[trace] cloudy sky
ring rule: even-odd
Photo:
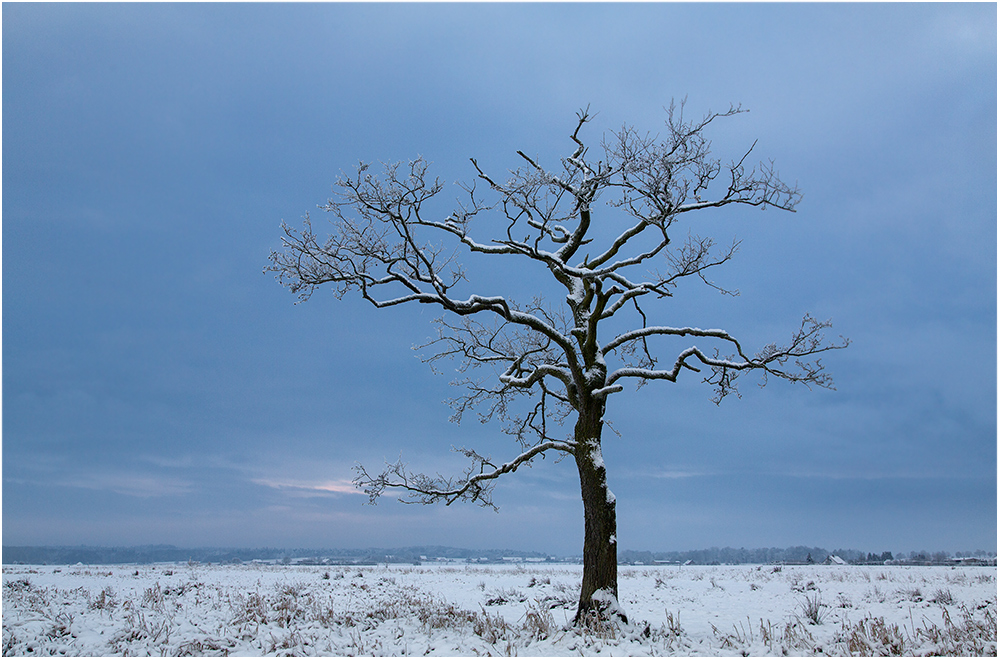
[[[656,323],[727,328],[751,347],[787,339],[804,313],[831,320],[853,345],[825,358],[838,391],[810,390],[778,381],[715,405],[697,376],[612,397],[608,415],[622,436],[604,439],[610,486],[618,497],[619,547],[640,550],[811,545],[879,551],[996,549],[997,491],[997,86],[996,5],[585,4],[521,5],[33,5],[3,4],[3,544],[359,547],[428,544],[578,553],[582,544],[582,508],[574,465],[549,459],[498,484],[499,514],[470,505],[415,508],[386,498],[375,508],[351,488],[352,466],[405,458],[413,468],[450,473],[462,465],[449,448],[470,445],[503,460],[515,447],[494,425],[448,423],[449,376],[433,374],[411,350],[435,332],[429,307],[382,310],[322,291],[300,306],[263,268],[280,242],[280,221],[296,224],[327,199],[337,175],[362,160],[405,160],[422,154],[446,182],[473,179],[469,156],[499,175],[519,165],[518,148],[552,165],[570,152],[576,109],[588,105],[599,114],[582,135],[593,143],[624,123],[655,134],[673,97],[695,115],[740,103],[751,112],[712,125],[714,152],[727,161],[752,145],[805,194],[796,214],[751,210],[697,218],[697,232],[743,243],[739,257],[714,274],[720,284],[742,291],[735,299],[692,285],[656,311]],[[499,283],[524,292],[536,285],[522,279]]]

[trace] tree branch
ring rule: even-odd
[[[408,472],[401,459],[395,463],[386,465],[385,470],[374,476],[369,474],[363,466],[356,465],[354,483],[369,496],[369,502],[374,505],[386,489],[402,489],[409,495],[399,498],[402,503],[432,504],[443,500],[447,506],[459,500],[481,503],[479,504],[497,510],[491,499],[493,481],[505,474],[516,471],[520,466],[528,464],[539,455],[544,456],[545,451],[555,451],[570,453],[574,452],[574,443],[569,441],[559,442],[552,441],[536,445],[513,459],[499,466],[471,450],[460,448],[454,450],[472,459],[472,464],[461,478],[454,480],[439,476],[433,477],[423,474]]]
[[[652,335],[710,337],[730,343],[736,350],[735,354],[721,357],[717,350],[711,358],[697,347],[690,347],[679,354],[671,369],[665,370],[631,366],[623,367],[612,372],[606,380],[609,387],[622,378],[637,378],[643,380],[664,380],[675,382],[681,369],[700,370],[687,362],[692,358],[711,368],[713,373],[702,380],[717,387],[713,401],[718,404],[728,394],[737,393],[736,377],[740,372],[758,370],[762,372],[762,387],[770,375],[793,382],[835,390],[833,381],[818,358],[811,362],[806,362],[801,359],[848,346],[850,341],[842,337],[838,344],[827,344],[822,331],[832,325],[829,321],[819,322],[807,314],[803,319],[800,328],[787,345],[780,347],[775,344],[767,345],[752,357],[746,356],[737,340],[723,330],[704,330],[689,328],[649,327],[622,334],[606,346],[609,350]],[[794,360],[795,369],[786,369],[785,364]]]

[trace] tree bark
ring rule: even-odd
[[[605,619],[615,616],[624,621],[628,620],[618,604],[616,504],[614,495],[607,486],[606,470],[601,450],[601,435],[604,407],[603,401],[585,407],[580,413],[575,430],[577,445],[575,456],[580,478],[585,521],[585,531],[583,555],[583,577],[577,614],[574,621],[579,624],[590,615]]]

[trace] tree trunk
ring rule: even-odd
[[[576,425],[575,436],[578,443],[575,456],[580,476],[585,522],[585,531],[583,557],[583,577],[578,610],[574,621],[579,624],[590,615],[605,619],[616,615],[622,622],[627,620],[618,603],[617,567],[616,508],[614,495],[608,488],[600,441],[604,406],[603,402],[581,412]]]

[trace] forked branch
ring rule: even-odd
[[[728,394],[737,393],[736,378],[742,371],[762,371],[762,386],[770,375],[792,382],[834,390],[832,377],[826,373],[820,359],[804,360],[825,352],[847,347],[851,341],[842,337],[838,343],[832,344],[825,341],[823,330],[832,326],[830,321],[820,322],[806,314],[799,328],[787,345],[769,344],[752,356],[748,356],[735,338],[723,330],[703,330],[696,328],[648,327],[621,334],[604,348],[609,351],[629,345],[653,336],[692,336],[718,339],[731,346],[734,352],[724,356],[717,348],[710,357],[696,345],[681,351],[670,370],[663,370],[642,366],[628,366],[615,370],[607,379],[608,387],[624,378],[636,378],[642,381],[661,380],[675,382],[682,369],[700,372],[699,368],[689,362],[695,361],[711,368],[711,374],[702,380],[715,386],[713,401],[718,404]],[[790,361],[795,365],[792,369],[786,366]]]

